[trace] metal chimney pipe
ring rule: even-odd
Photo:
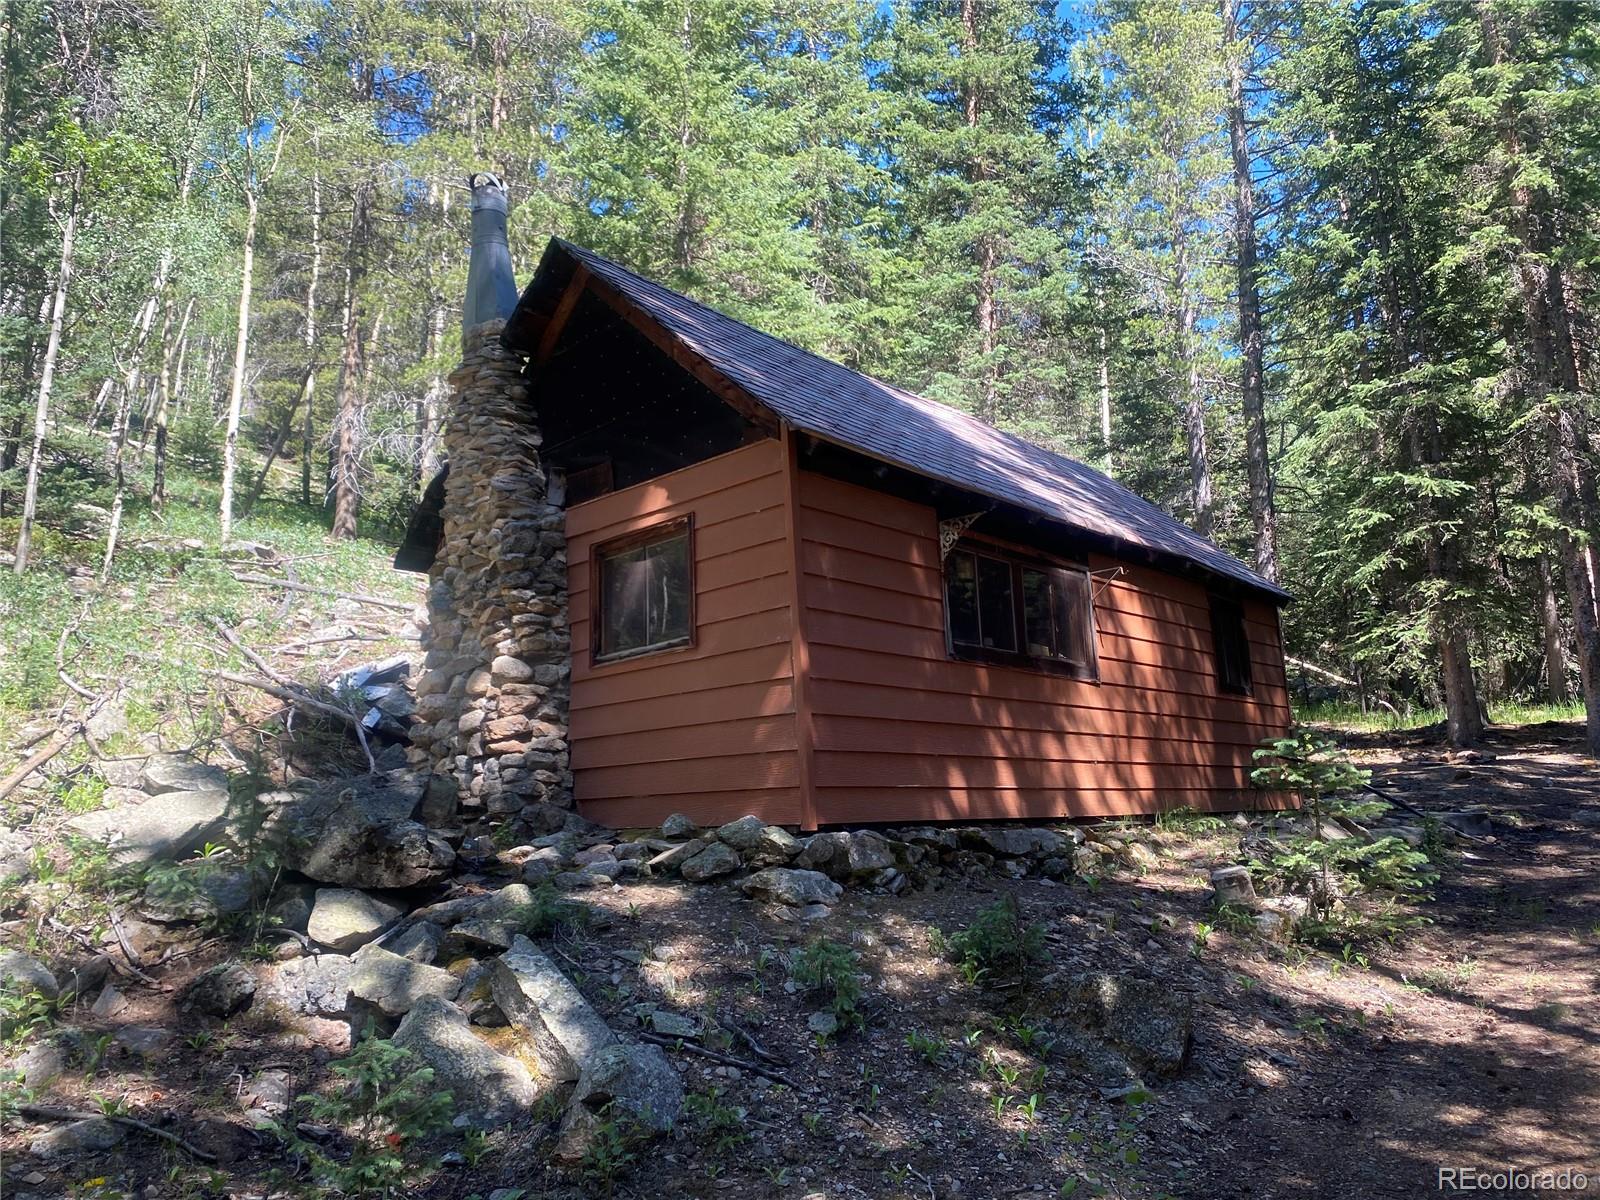
[[[507,234],[508,198],[504,183],[492,173],[475,173],[467,179],[472,196],[472,231],[470,260],[462,320],[463,333],[484,322],[509,318],[516,306],[518,298]]]

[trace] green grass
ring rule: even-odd
[[[1323,702],[1306,707],[1295,705],[1296,720],[1301,723],[1355,732],[1373,733],[1414,731],[1441,724],[1445,721],[1444,709],[1434,707],[1422,708],[1396,714],[1376,707],[1363,714],[1358,705],[1350,702]],[[1584,714],[1581,702],[1562,706],[1509,700],[1490,705],[1490,719],[1494,724],[1517,725],[1549,722],[1582,721]]]
[[[127,711],[129,730],[103,744],[108,753],[128,752],[142,735],[157,730],[164,746],[179,747],[205,740],[219,731],[221,716],[210,674],[216,668],[256,673],[210,626],[207,617],[221,617],[255,648],[281,645],[335,619],[336,598],[295,593],[285,621],[278,620],[284,592],[238,582],[234,572],[279,573],[264,563],[226,560],[219,543],[218,485],[180,470],[171,476],[168,508],[159,517],[142,504],[130,505],[111,578],[81,598],[69,586],[70,571],[98,571],[104,548],[104,528],[96,522],[36,527],[34,554],[22,578],[0,570],[0,728],[14,733],[27,724],[51,719],[62,706],[82,707],[57,674],[56,652],[63,630],[69,630],[63,656],[68,674],[93,691],[118,690]],[[268,497],[235,529],[234,540],[264,543],[294,562],[295,578],[305,585],[420,602],[421,578],[391,568],[392,543],[386,540],[333,541],[326,533],[323,513]],[[297,660],[285,673],[315,680],[331,672],[337,645]],[[393,650],[392,642],[357,642],[340,666],[354,665]],[[403,613],[369,607],[354,615],[375,623],[374,633],[398,626]],[[0,741],[0,769],[8,770],[21,758],[10,735]],[[88,750],[79,740],[57,762],[61,767],[83,760]],[[18,521],[0,519],[0,545],[14,545]],[[74,807],[92,803],[88,795],[74,798]],[[226,558],[249,560],[236,550]]]

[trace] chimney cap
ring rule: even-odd
[[[514,310],[518,301],[507,237],[508,196],[505,186],[498,176],[487,172],[476,172],[467,177],[472,196],[472,238],[466,292],[463,307],[463,330],[467,331],[487,321],[506,320]]]
[[[508,212],[508,194],[504,182],[495,174],[488,172],[476,172],[468,176],[468,187],[472,194],[472,207],[474,211],[483,208],[491,208]]]

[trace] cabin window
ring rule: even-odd
[[[1026,561],[966,545],[955,547],[945,561],[946,605],[950,651],[956,657],[1037,667],[1087,677],[1095,675],[1092,597],[1086,570]]]
[[[692,524],[686,517],[598,546],[593,552],[593,657],[597,662],[636,656],[691,644],[693,632]]]
[[[1251,662],[1249,644],[1245,629],[1243,607],[1238,601],[1214,595],[1210,599],[1210,611],[1219,686],[1225,691],[1243,694],[1250,694],[1252,683]]]

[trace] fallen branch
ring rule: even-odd
[[[241,573],[234,576],[240,582],[262,586],[279,588],[303,593],[320,595],[407,612],[411,611],[416,607],[415,603],[398,601],[359,593],[348,593],[250,573]]]
[[[206,619],[223,637],[230,645],[273,681],[283,687],[293,690],[298,688],[297,684],[283,675],[270,665],[255,651],[243,643],[232,629],[218,617],[208,615]]]
[[[210,674],[221,680],[243,686],[251,687],[277,697],[293,705],[334,718],[348,725],[355,733],[369,764],[369,772],[376,773],[376,763],[360,720],[349,712],[337,706],[315,699],[292,687],[223,670],[215,670]]]
[[[1306,671],[1342,685],[1360,689],[1362,685],[1358,681],[1348,678],[1304,660],[1285,655],[1285,662]],[[1399,716],[1398,712],[1392,704],[1380,697],[1374,696],[1373,701],[1389,711],[1392,715]]]
[[[331,643],[351,641],[382,641],[393,635],[351,633],[313,637],[291,642],[274,648],[274,653],[309,653],[309,647]]]
[[[749,1071],[783,1084],[798,1093],[801,1089],[794,1081],[782,1073],[759,1063],[740,1059],[683,1039],[664,1036],[642,1030],[637,1036],[645,1041],[699,1055],[720,1063]]]
[[[1363,785],[1364,790],[1373,794],[1391,805],[1404,809],[1419,817],[1427,818],[1430,814],[1397,796],[1376,787],[1369,782]]]
[[[784,1061],[764,1048],[754,1037],[751,1033],[729,1018],[719,1018],[718,1023],[737,1035],[749,1049],[755,1057],[765,1062],[777,1065],[783,1065]]]
[[[19,787],[34,772],[45,765],[65,748],[77,733],[77,727],[58,730],[46,745],[29,757],[17,770],[0,782],[0,800],[4,799]]]
[[[108,913],[108,920],[115,938],[129,964],[136,969],[144,966],[142,958],[131,945],[121,924],[119,915],[115,908],[109,908]]]
[[[68,1109],[32,1104],[22,1104],[17,1108],[20,1114],[31,1119],[41,1121],[75,1121],[105,1119],[148,1134],[171,1143],[201,1161],[216,1162],[216,1156],[198,1147],[176,1134],[135,1118],[123,1115],[108,1115],[90,1111]]]

